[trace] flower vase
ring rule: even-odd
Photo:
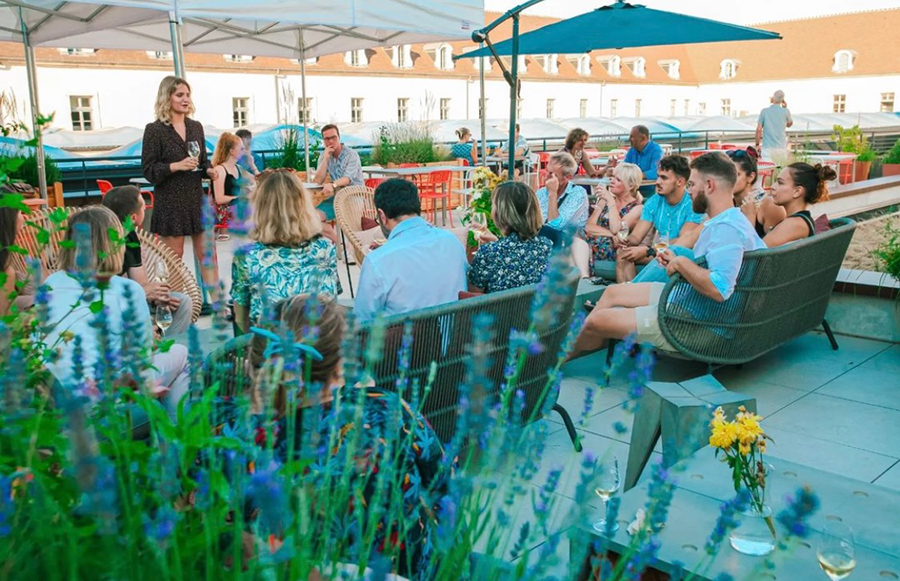
[[[740,512],[740,524],[729,534],[729,542],[736,551],[751,556],[764,556],[769,554],[774,550],[776,542],[776,532],[772,510],[767,504],[763,503],[761,508],[752,504],[745,510]]]

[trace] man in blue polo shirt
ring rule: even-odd
[[[630,148],[624,159],[625,163],[633,163],[641,169],[645,180],[656,180],[659,162],[663,156],[662,148],[651,139],[649,129],[643,125],[637,125],[632,128],[629,136]],[[644,197],[652,196],[654,192],[654,186],[643,186],[639,190]]]

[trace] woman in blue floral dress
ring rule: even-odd
[[[504,236],[498,240],[489,232],[481,233],[481,240],[493,240],[483,246],[475,253],[468,273],[469,291],[490,293],[524,286],[538,282],[544,274],[553,243],[548,239],[538,235],[543,222],[538,198],[528,185],[520,182],[507,182],[497,186],[492,193],[492,220]]]
[[[594,270],[595,263],[599,261],[615,261],[617,248],[614,243],[614,238],[620,230],[623,223],[627,224],[630,233],[640,218],[642,207],[642,200],[638,190],[641,184],[643,174],[638,166],[628,163],[623,163],[616,166],[608,188],[596,185],[594,192],[599,198],[582,234],[584,240],[590,248],[589,256],[585,256],[573,244],[573,253],[576,264],[582,272],[582,276],[588,277]]]
[[[468,128],[462,127],[456,130],[459,141],[451,146],[451,154],[454,158],[466,160],[469,166],[475,166],[477,162],[477,150],[476,143],[472,138],[471,132]]]
[[[232,269],[232,285],[231,294],[235,308],[235,321],[242,332],[248,332],[252,322],[258,321],[267,306],[300,293],[312,293],[335,297],[341,292],[337,267],[337,254],[334,244],[322,236],[322,225],[312,205],[311,198],[296,175],[287,171],[276,171],[267,175],[261,174],[253,199],[254,226],[249,235],[257,241],[241,248],[235,254]]]
[[[314,492],[329,497],[322,503],[331,507],[343,497],[348,507],[316,522],[329,529],[321,534],[343,543],[342,563],[359,563],[359,551],[368,551],[373,559],[389,558],[394,572],[412,579],[430,579],[434,564],[435,531],[442,501],[448,492],[452,462],[446,461],[439,439],[424,418],[396,394],[377,389],[345,386],[342,372],[341,345],[346,328],[343,310],[333,300],[302,295],[281,302],[275,307],[274,326],[291,332],[292,339],[310,335],[310,328],[316,327],[316,338],[287,345],[261,331],[254,335],[250,349],[251,364],[258,370],[255,390],[261,389],[259,379],[271,375],[265,372],[293,347],[295,356],[308,356],[315,350],[309,369],[309,385],[284,370],[271,407],[274,412],[273,448],[276,461],[283,465],[290,456],[308,468],[301,475],[301,483]],[[361,538],[369,523],[358,521],[354,493],[362,491],[364,521],[371,515],[380,515],[372,541],[366,545]],[[298,388],[292,425],[288,424],[287,390]],[[265,423],[258,431],[257,444],[266,444]]]

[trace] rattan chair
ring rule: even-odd
[[[750,252],[745,255],[733,295],[721,304],[701,295],[679,276],[672,277],[662,291],[659,304],[659,324],[664,335],[676,350],[675,355],[716,365],[747,363],[822,324],[834,350],[838,345],[824,317],[836,279],[856,226],[853,220],[841,219],[830,222],[832,229],[809,238],[778,247]]]
[[[250,373],[249,356],[250,352],[249,347],[253,334],[244,334],[232,339],[211,353],[207,358],[204,364],[204,382],[207,389],[218,384],[218,397],[229,398],[244,395],[253,382]]]
[[[30,213],[26,219],[28,225],[17,235],[16,244],[27,251],[28,256],[39,258],[45,275],[58,269],[58,254],[61,242],[65,237],[65,221],[56,225],[50,217],[52,212],[61,212],[67,217],[82,209],[68,207]],[[164,264],[167,276],[165,281],[173,292],[180,292],[190,297],[192,301],[192,321],[197,322],[202,305],[201,293],[196,279],[181,259],[176,256],[172,250],[157,241],[153,235],[141,229],[137,233],[141,243],[142,259],[143,264],[148,273],[155,272],[156,266],[160,262]],[[42,228],[50,232],[49,241],[43,245],[38,239]],[[24,273],[24,261],[19,261],[16,268]]]
[[[361,265],[368,250],[358,236],[358,232],[362,230],[361,223],[362,218],[366,217],[375,220],[377,214],[374,202],[374,190],[364,186],[349,186],[341,189],[336,193],[334,205],[336,219],[345,240],[349,242],[353,249],[357,264]]]

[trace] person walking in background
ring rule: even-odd
[[[192,240],[194,255],[201,263],[201,278],[215,300],[218,293],[218,273],[215,252],[211,264],[202,264],[205,253],[202,209],[204,201],[203,177],[214,177],[207,158],[203,124],[189,117],[196,111],[191,99],[191,86],[182,78],[167,75],[160,83],[155,106],[156,120],[145,127],[142,146],[142,174],[154,187],[154,210],[152,216],[150,230],[180,258],[184,252],[184,237],[189,236]]]
[[[125,250],[121,276],[137,282],[143,289],[148,302],[155,304],[164,303],[169,305],[173,312],[172,324],[165,330],[164,335],[174,336],[187,331],[192,319],[192,299],[183,293],[172,292],[167,284],[158,280],[151,280],[143,264],[141,250],[141,243],[136,231],[144,221],[145,203],[139,189],[131,184],[112,188],[103,198],[102,205],[110,209],[123,225],[129,217],[134,227],[125,234]]]
[[[788,149],[786,129],[793,125],[793,120],[784,98],[786,94],[781,90],[776,90],[771,99],[771,105],[761,110],[758,120],[755,139],[756,148],[760,153],[762,159],[778,163],[786,160],[788,153]]]
[[[459,141],[451,146],[451,154],[454,158],[465,160],[469,166],[475,166],[478,160],[477,153],[477,144],[473,138],[470,130],[464,126],[455,131]]]

